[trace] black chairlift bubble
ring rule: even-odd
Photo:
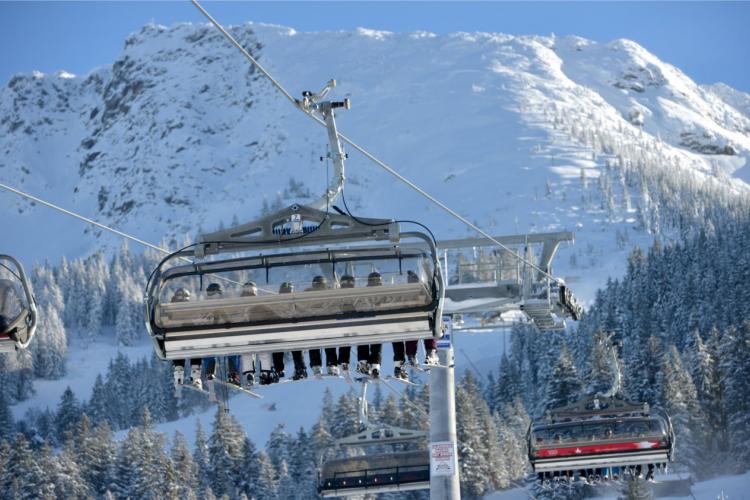
[[[153,273],[147,288],[146,320],[159,356],[166,359],[237,354],[252,352],[276,352],[441,337],[440,321],[445,290],[435,243],[427,234],[418,231],[402,232],[398,223],[382,219],[363,219],[295,205],[257,221],[199,237],[198,243],[165,259]],[[368,276],[355,276],[356,287],[343,289],[338,286],[336,276],[361,263],[377,267],[382,275],[383,286],[364,286]],[[210,297],[198,292],[189,301],[173,301],[171,295],[177,287],[201,290],[197,285],[201,279],[221,286],[223,294]],[[242,281],[235,278],[265,272],[266,281],[255,296],[241,296]],[[419,283],[409,283],[402,274],[403,269],[430,269]],[[275,229],[291,220],[300,228],[314,225],[315,231],[280,232]],[[326,278],[326,287],[312,287],[312,278],[320,274]],[[291,282],[290,293],[278,293],[283,282]],[[183,258],[192,259],[192,264],[182,264]]]
[[[28,347],[34,335],[37,324],[37,308],[30,281],[25,274],[21,263],[10,255],[0,254],[0,353],[11,352]]]

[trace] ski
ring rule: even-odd
[[[183,384],[180,389],[187,389],[194,392],[200,393],[201,395],[208,396],[211,402],[218,403],[218,400],[213,393],[209,390],[201,389],[190,384]]]
[[[256,399],[262,399],[263,397],[262,395],[240,386],[226,382],[217,380],[214,380],[213,382],[229,388],[246,394]]]
[[[406,385],[416,386],[420,386],[423,384],[416,383],[410,380],[406,379],[404,379],[392,376],[386,376],[388,377],[384,377],[384,380],[397,382],[402,383]]]

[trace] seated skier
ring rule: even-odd
[[[228,366],[227,382],[240,386],[240,377],[238,372],[239,356],[227,356]],[[207,300],[213,300],[223,298],[223,291],[220,284],[216,283],[210,283],[206,289],[206,296]],[[206,376],[207,380],[213,380],[216,375],[216,357],[211,357],[206,359]],[[222,315],[220,313],[215,316],[215,321],[222,321],[218,318]]]
[[[327,373],[330,375],[338,375],[339,373],[337,357],[336,352],[336,348],[325,348]],[[321,349],[309,349],[309,357],[312,370],[314,375],[322,375],[322,368]],[[328,281],[323,275],[318,275],[313,278],[311,288],[304,290],[307,291],[311,291],[324,290],[328,288]]]
[[[337,360],[340,365],[340,369],[343,374],[348,376],[351,351],[351,346],[343,346],[339,347]],[[355,288],[355,280],[353,276],[347,274],[341,277],[340,282],[340,289]]]
[[[382,344],[376,344],[366,345],[357,346],[358,360],[358,371],[374,378],[380,378],[381,360]],[[382,286],[383,282],[381,274],[376,271],[369,273],[367,286]]]
[[[256,366],[255,362],[256,358],[255,353],[246,353],[241,355],[241,365],[243,377],[242,383],[248,388],[253,386],[255,382],[255,374]],[[247,281],[242,288],[241,297],[254,297],[258,295],[257,286],[253,281]],[[269,367],[270,365],[270,355],[266,354],[269,358]]]
[[[190,383],[195,387],[202,390],[201,373],[201,358],[189,358],[190,372]],[[174,375],[174,382],[177,389],[184,383],[185,359],[173,361]],[[186,288],[177,289],[170,300],[171,303],[184,302],[188,302],[191,298],[190,293]]]
[[[424,338],[425,356],[424,365],[434,365],[438,364],[437,349],[437,341],[433,338]],[[418,340],[413,340],[405,342],[406,355],[409,362],[412,366],[418,366],[417,356],[418,344]],[[420,278],[414,271],[410,270],[407,273],[407,283],[417,283],[422,282]]]

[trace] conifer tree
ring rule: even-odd
[[[57,410],[56,417],[57,437],[59,442],[64,442],[68,432],[73,430],[80,420],[82,415],[82,410],[79,403],[69,385],[63,393]]]
[[[581,385],[576,368],[566,344],[564,344],[556,367],[550,380],[547,386],[546,397],[547,408],[551,409],[572,404],[579,400],[581,396]]]

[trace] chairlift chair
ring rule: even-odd
[[[285,209],[250,223],[201,236],[197,244],[166,257],[154,271],[147,286],[146,323],[160,357],[167,359],[228,355],[252,352],[276,352],[440,337],[444,286],[434,241],[425,233],[418,231],[402,231],[399,222],[383,219],[364,219],[293,204]],[[178,288],[191,291],[191,301],[171,302],[170,297]],[[257,283],[259,293],[254,296],[242,296],[242,284],[249,280]],[[367,286],[367,275],[375,270],[382,275],[383,286]],[[340,288],[337,283],[344,274],[355,277],[356,288]],[[218,283],[224,292],[219,296],[208,297],[205,292],[209,283]],[[310,289],[311,280],[324,275],[327,286],[323,289]],[[406,281],[408,270],[422,278],[416,283]],[[282,283],[291,288],[294,293],[277,293]],[[190,259],[191,263],[183,264],[180,259]]]
[[[25,349],[33,338],[37,324],[37,308],[30,281],[25,274],[21,263],[10,255],[0,254],[0,353],[11,352],[20,349]]]
[[[319,475],[319,492],[322,497],[342,497],[402,491],[409,491],[430,488],[430,457],[427,449],[406,451],[393,451],[386,453],[367,453],[357,456],[327,460],[321,465]],[[364,379],[358,400],[359,422],[359,433],[335,440],[335,447],[368,447],[428,440],[428,432],[403,428],[383,423],[373,423],[369,421],[368,416],[366,393],[368,382]]]
[[[528,441],[529,459],[533,469],[543,481],[552,478],[580,476],[587,479],[592,476],[608,480],[623,476],[629,471],[651,470],[664,468],[672,460],[674,448],[674,434],[670,418],[662,410],[652,410],[647,403],[634,403],[619,397],[604,398],[592,397],[571,405],[552,410],[548,413],[545,421],[533,423],[529,428]]]

